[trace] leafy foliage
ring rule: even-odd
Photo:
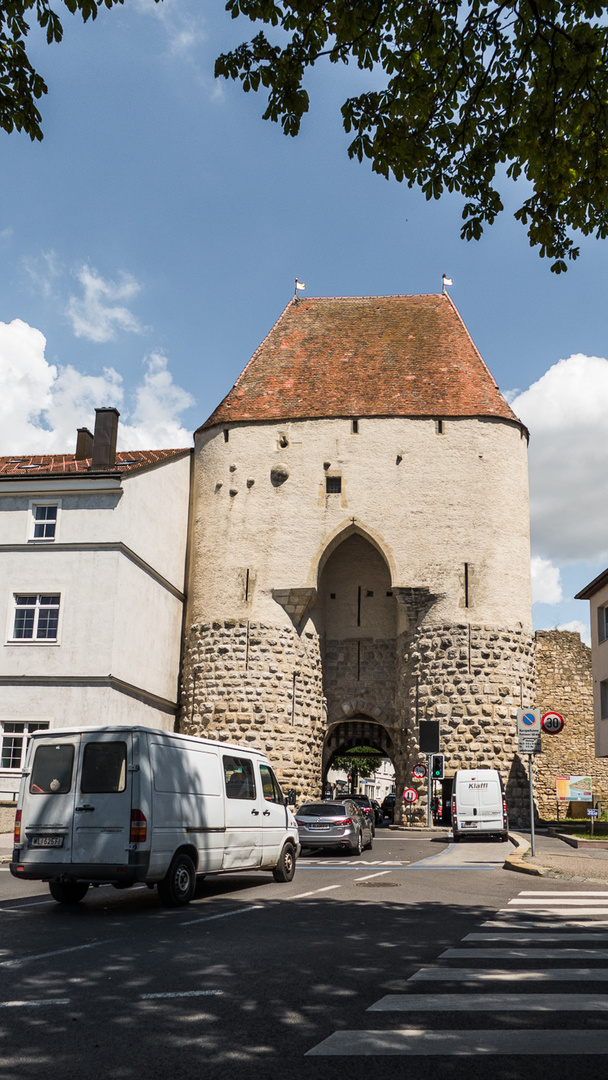
[[[332,759],[331,768],[341,769],[354,776],[365,779],[371,776],[380,766],[383,755],[372,747],[360,746],[348,751],[344,754]]]
[[[269,0],[227,0],[227,11],[277,28],[275,44],[263,31],[216,61],[216,75],[240,80],[245,90],[268,90],[268,104],[263,117],[280,122],[286,134],[296,135],[310,102],[303,84],[306,70],[324,56],[333,64],[354,62],[377,82],[378,87],[348,99],[342,107],[344,128],[354,135],[348,151],[352,159],[369,159],[374,172],[420,187],[428,199],[440,197],[445,190],[464,195],[462,238],[477,239],[504,207],[496,182],[506,174],[513,180],[525,178],[527,196],[514,216],[526,227],[530,243],[553,261],[551,269],[559,273],[580,253],[571,232],[605,238],[608,230],[608,4],[599,0]]]
[[[34,69],[26,53],[25,42],[32,22],[36,21],[45,32],[48,44],[61,42],[63,35],[63,28],[60,18],[47,0],[0,0],[0,127],[9,133],[15,130],[26,132],[32,140],[42,140],[41,117],[36,102],[49,91],[44,80]],[[100,7],[111,8],[125,0],[57,0],[72,14],[79,12],[85,22],[96,18]]]

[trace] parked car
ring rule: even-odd
[[[372,832],[372,836],[375,836],[375,812],[370,800],[367,796],[356,794],[348,796],[350,800],[356,803],[367,817],[367,818],[371,825]]]
[[[396,795],[393,793],[387,795],[382,802],[382,812],[384,818],[388,817],[391,821],[394,820],[394,815]]]
[[[359,855],[364,848],[371,850],[373,843],[372,829],[367,817],[353,800],[349,798],[342,801],[321,802],[303,804],[296,813],[296,821],[301,849],[320,847],[346,849],[348,853]]]
[[[371,803],[374,810],[375,818],[375,825],[382,824],[383,820],[383,815],[381,807],[379,801],[375,799],[370,799]]]

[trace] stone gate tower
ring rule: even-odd
[[[478,765],[498,767],[511,789],[511,806],[517,816],[519,781],[515,721],[517,706],[533,702],[527,453],[527,433],[502,396],[447,295],[293,299],[216,411],[196,433],[193,536],[182,688],[182,729],[209,737],[249,742],[269,752],[285,787],[297,789],[298,798],[317,797],[333,754],[360,743],[376,746],[393,759],[400,791],[418,758],[418,720],[440,719],[447,771]]]

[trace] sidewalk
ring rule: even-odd
[[[9,833],[0,833],[0,864],[10,862],[13,848],[13,834],[12,831]]]
[[[506,859],[504,868],[521,873],[549,878],[594,883],[608,886],[608,849],[575,849],[558,839],[537,831],[535,835],[535,857],[530,856],[530,833],[509,833],[510,840],[518,846]]]

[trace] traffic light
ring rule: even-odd
[[[435,754],[432,759],[431,772],[432,777],[436,779],[442,779],[444,776],[444,754]]]

